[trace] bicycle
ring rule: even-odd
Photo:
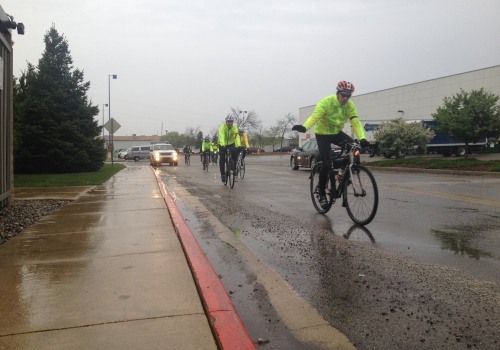
[[[218,152],[214,152],[212,156],[212,163],[215,165],[219,164],[218,163]]]
[[[186,165],[190,165],[190,153],[186,153],[185,156],[185,163]]]
[[[203,162],[202,160],[203,166],[203,170],[206,170],[208,172],[209,163],[209,158],[210,156],[208,152],[203,152]]]
[[[340,153],[332,156],[332,167],[329,172],[327,184],[325,189],[328,201],[328,204],[323,207],[319,202],[319,175],[322,165],[322,161],[317,162],[315,166],[311,169],[310,180],[310,192],[314,207],[321,214],[327,213],[331,208],[338,198],[342,198],[342,206],[345,207],[350,218],[356,223],[360,225],[365,225],[371,222],[375,216],[378,208],[378,189],[376,181],[371,171],[364,166],[360,164],[360,158],[361,148],[357,142],[352,143],[344,142]]]
[[[235,187],[234,186],[235,180],[235,166],[234,161],[232,157],[231,150],[228,146],[226,149],[224,163],[225,178],[224,185],[227,186],[228,182],[231,188]]]
[[[238,155],[236,166],[237,168],[237,176],[242,179],[244,178],[245,174],[246,167],[245,166],[245,162],[243,158],[243,151],[240,151]]]

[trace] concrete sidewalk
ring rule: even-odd
[[[39,221],[0,247],[0,349],[218,349],[251,349],[255,347],[216,274],[184,222],[174,202],[150,167],[127,167],[101,186],[90,188],[83,187],[65,191],[60,197],[20,191],[15,195],[25,198],[76,198],[73,202]]]

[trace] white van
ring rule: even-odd
[[[149,155],[151,150],[151,145],[144,145],[142,146],[133,146],[124,158],[126,160],[131,160],[138,161],[141,159],[149,159]]]

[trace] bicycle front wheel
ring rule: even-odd
[[[235,170],[236,172],[234,161],[232,157],[230,155],[228,159],[227,177],[230,187],[232,188],[234,187],[235,177]]]
[[[243,158],[241,160],[240,166],[240,170],[239,175],[240,173],[240,178],[243,179],[245,175],[245,170],[246,170],[245,166],[245,162]]]
[[[225,178],[224,185],[227,186],[229,178],[229,173],[230,175],[229,168],[229,162],[227,157],[225,158],[221,158],[221,161],[224,161],[224,170]]]
[[[348,214],[354,222],[361,225],[365,225],[371,222],[375,216],[378,208],[378,188],[374,177],[370,170],[362,166],[352,167],[352,177],[346,179],[347,182],[344,188],[343,196],[344,203]],[[349,176],[351,175],[347,170],[345,175]]]
[[[204,171],[205,169],[208,173],[208,168],[209,164],[208,157],[209,156],[205,155],[204,160]]]
[[[242,157],[242,153],[241,152],[238,156],[237,163],[237,173],[239,178],[243,179],[245,174],[244,162]]]
[[[312,201],[315,208],[320,214],[324,214],[329,211],[333,204],[333,196],[331,195],[332,191],[331,186],[331,181],[329,180],[327,181],[327,185],[325,189],[328,201],[328,204],[324,206],[321,205],[319,201],[319,175],[321,167],[321,163],[317,162],[314,166],[311,171],[310,180],[310,192]]]

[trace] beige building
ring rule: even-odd
[[[114,150],[125,149],[135,146],[147,145],[153,143],[160,141],[160,136],[156,135],[148,136],[143,135],[139,136],[133,134],[130,136],[113,136],[112,139],[114,146]],[[109,135],[104,135],[105,145],[109,145]]]

